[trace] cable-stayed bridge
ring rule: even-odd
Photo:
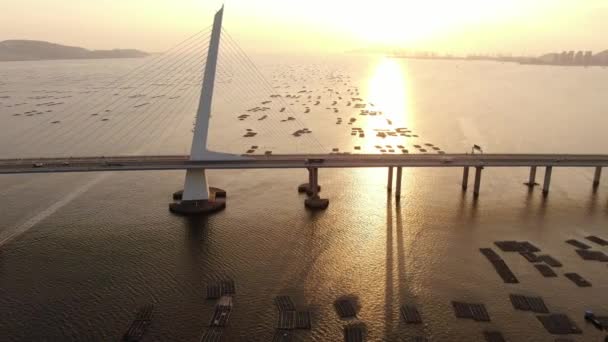
[[[534,187],[538,167],[545,167],[543,193],[548,194],[553,167],[595,167],[594,188],[599,184],[602,167],[608,165],[608,155],[524,154],[404,154],[368,154],[346,154],[330,153],[305,123],[302,115],[294,111],[291,101],[299,102],[299,95],[289,98],[276,95],[276,90],[234,40],[222,27],[223,9],[216,14],[213,25],[190,37],[165,53],[156,56],[112,82],[95,87],[90,93],[85,93],[86,101],[76,101],[61,109],[61,114],[19,126],[0,139],[4,157],[0,161],[0,174],[153,170],[187,170],[184,191],[175,195],[177,201],[170,208],[177,213],[204,213],[222,209],[225,205],[225,192],[208,186],[205,173],[206,169],[299,168],[308,170],[309,180],[299,188],[309,193],[306,205],[311,208],[326,208],[329,201],[319,198],[318,169],[326,168],[389,167],[388,188],[392,192],[393,168],[397,167],[395,196],[400,199],[402,167],[463,167],[462,188],[468,188],[469,168],[475,168],[474,195],[479,195],[483,167],[530,167],[529,186]],[[230,138],[239,128],[213,121],[214,116],[242,113],[245,108],[250,108],[238,118],[256,117],[242,134],[247,138],[265,137],[270,143],[255,145],[246,153],[216,152],[229,150],[234,140]],[[182,154],[155,154],[175,141],[190,148]],[[285,138],[292,138],[282,154],[273,153],[269,146],[283,147]],[[49,108],[59,105],[62,97],[57,95],[44,105]],[[15,115],[34,116],[44,114],[40,109]],[[407,137],[409,129],[396,132]],[[209,141],[217,141],[217,146],[209,147]],[[194,122],[188,113],[197,113]],[[360,131],[354,130],[353,134],[365,135]],[[273,100],[259,102],[269,96]],[[349,95],[359,95],[354,89]],[[307,94],[305,89],[297,93]],[[224,96],[214,97],[219,92]]]

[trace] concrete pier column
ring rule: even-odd
[[[311,180],[310,184],[312,196],[318,196],[318,168],[311,168]]]
[[[401,193],[402,174],[402,167],[397,167],[397,171],[396,188],[395,198],[398,203],[400,201]]]
[[[475,171],[474,191],[474,196],[477,197],[479,196],[481,179],[481,175],[483,168],[478,166]]]
[[[465,191],[466,191],[468,186],[469,172],[469,167],[467,166],[465,166],[463,170],[462,186],[462,190]]]
[[[392,192],[393,174],[393,167],[389,167],[388,170],[388,175],[387,190],[389,193]]]
[[[601,175],[602,169],[602,167],[596,167],[594,177],[593,184],[593,188],[596,189],[599,187]]]
[[[530,187],[534,187],[536,183],[536,181],[535,183],[537,167],[535,166],[531,166],[530,171],[529,180],[527,184]]]
[[[313,182],[313,169],[311,168],[307,168],[308,172],[308,181],[309,187]]]
[[[319,193],[318,178],[318,168],[311,168],[312,179],[310,184],[311,190],[311,196],[306,199],[304,203],[306,207],[312,210],[323,210],[327,208],[330,200],[320,198],[318,194]]]
[[[545,174],[543,188],[543,195],[545,195],[546,196],[549,192],[550,185],[551,179],[552,170],[552,166],[547,166],[545,169]]]

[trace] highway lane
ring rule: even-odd
[[[317,155],[284,155],[244,156],[239,160],[191,161],[188,155],[91,157],[59,158],[13,159],[0,160],[0,174],[41,173],[76,172],[129,171],[162,170],[178,170],[202,168],[207,169],[259,169],[316,167],[323,168],[360,168],[398,166],[405,167],[523,167],[539,166],[574,167],[599,167],[608,166],[608,155],[529,154],[422,154],[400,155],[356,154],[335,154]]]

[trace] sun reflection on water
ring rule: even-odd
[[[369,102],[366,110],[373,111],[381,111],[382,115],[372,116],[368,115],[362,124],[367,136],[362,147],[363,153],[381,153],[382,149],[391,154],[402,155],[402,150],[398,146],[403,145],[407,150],[409,137],[398,135],[394,137],[388,136],[384,138],[376,136],[379,130],[386,130],[395,131],[395,129],[404,127],[411,128],[412,114],[409,106],[410,98],[406,71],[400,61],[390,58],[382,58],[375,64],[373,73],[368,82],[367,95]],[[386,177],[386,168],[365,169],[366,177]],[[375,147],[381,145],[381,149]]]
[[[409,108],[409,98],[407,82],[407,75],[401,64],[397,60],[389,58],[382,58],[378,62],[371,78],[369,79],[367,97],[370,100],[366,110],[373,111],[380,111],[383,115],[370,116],[364,121],[365,131],[370,135],[366,140],[364,148],[364,153],[379,153],[380,151],[374,147],[379,144],[384,147],[390,145],[395,148],[395,152],[401,153],[400,149],[394,147],[400,144],[406,145],[407,138],[402,136],[382,138],[375,136],[378,130],[394,130],[401,127],[407,127],[411,120],[411,114]]]

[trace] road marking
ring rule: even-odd
[[[25,222],[8,230],[10,232],[8,236],[4,237],[0,236],[0,247],[17,237],[26,232],[37,224],[49,217],[60,209],[74,200],[100,182],[112,174],[108,173],[104,173],[99,175],[87,183],[70,193],[65,197],[58,201]]]

